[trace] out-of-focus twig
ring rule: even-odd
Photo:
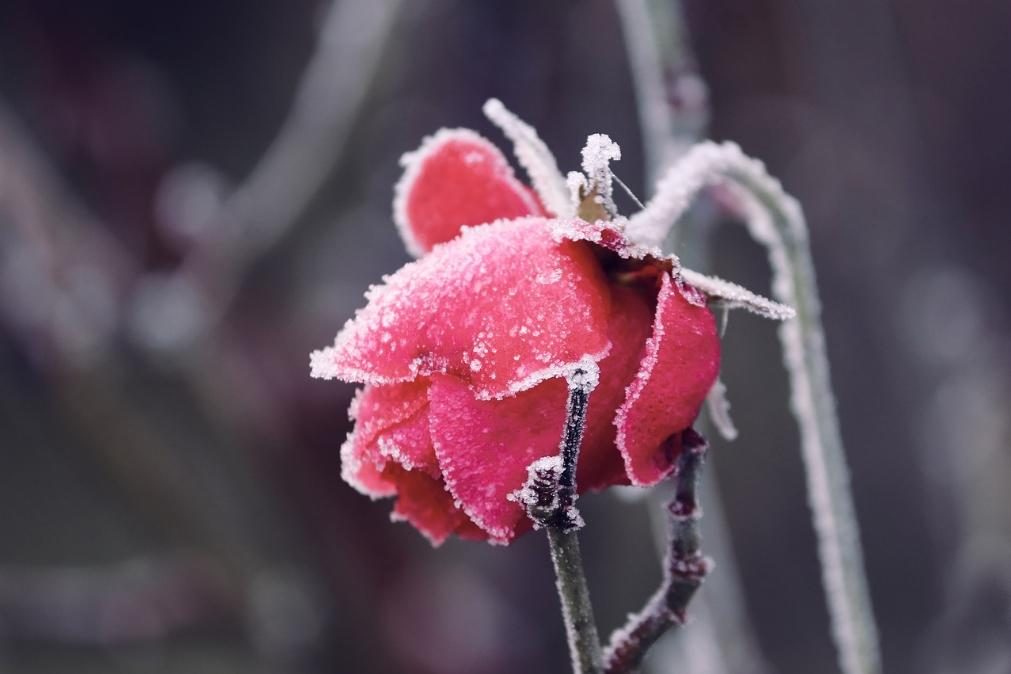
[[[635,86],[643,145],[647,160],[647,185],[652,186],[665,169],[686,150],[705,135],[709,119],[708,96],[705,82],[698,76],[695,59],[686,30],[681,4],[664,0],[616,0]]]
[[[247,179],[226,198],[213,221],[213,231],[186,262],[180,274],[197,278],[197,285],[211,296],[203,302],[211,324],[217,320],[233,298],[246,268],[288,232],[305,209],[341,156],[349,133],[370,88],[403,0],[334,0],[324,18],[315,51],[302,76],[289,113],[280,130]]]
[[[207,559],[184,557],[173,559],[136,559],[107,566],[60,568],[0,569],[0,640],[37,640],[79,645],[121,646],[132,642],[162,639],[179,630],[206,623],[242,622],[242,598],[235,595],[226,573]]]
[[[89,211],[65,186],[12,112],[0,100],[0,317],[27,340],[38,340],[33,346],[50,350],[52,355],[73,359],[98,352],[116,327],[116,307],[126,284],[135,273],[135,265]]]

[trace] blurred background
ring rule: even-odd
[[[565,170],[575,169],[586,134],[605,131],[623,147],[616,173],[641,196],[649,194],[634,83],[619,12],[610,1],[504,2],[336,0],[173,2],[5,0],[0,5],[0,672],[412,672],[436,674],[567,671],[568,661],[545,540],[530,534],[506,549],[453,540],[438,550],[340,480],[338,449],[345,436],[352,386],[308,379],[308,352],[329,343],[372,283],[409,260],[390,220],[398,157],[441,126],[468,126],[506,145],[479,110],[494,95],[537,127]],[[937,0],[750,3],[690,0],[683,5],[699,72],[709,86],[711,137],[734,140],[766,163],[806,208],[823,301],[828,346],[887,672],[1011,673],[1011,188],[1010,4],[996,0],[955,5]],[[723,371],[740,439],[715,443],[706,493],[706,548],[718,565],[695,601],[693,625],[656,647],[651,672],[835,672],[798,447],[774,324],[735,314],[726,335]],[[583,549],[603,634],[639,607],[658,582],[655,499],[611,493],[584,498]],[[770,282],[764,255],[739,227],[717,219],[709,238],[713,269],[763,293]]]

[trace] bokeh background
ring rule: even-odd
[[[453,541],[438,550],[338,479],[351,386],[308,379],[308,352],[329,342],[373,282],[408,260],[389,215],[398,157],[440,126],[468,126],[501,141],[479,110],[494,95],[536,126],[568,171],[588,133],[607,132],[623,146],[617,174],[640,195],[648,194],[634,88],[619,16],[607,0],[542,2],[385,1],[175,2],[4,0],[0,5],[0,672],[415,672],[566,672],[568,658],[544,539],[531,534],[507,549]],[[1004,1],[858,0],[844,3],[687,1],[684,7],[700,71],[710,90],[712,138],[735,140],[766,164],[805,205],[823,299],[830,357],[888,673],[1011,673],[1011,263],[1011,87],[1011,5]],[[719,565],[695,602],[693,625],[656,648],[651,672],[831,672],[834,665],[798,450],[773,324],[735,314],[725,341],[724,374],[741,438],[715,444],[706,497],[706,548]],[[608,493],[584,498],[584,553],[603,633],[640,605],[657,581],[656,499]],[[765,257],[740,228],[720,221],[710,236],[713,268],[756,290],[769,288]]]

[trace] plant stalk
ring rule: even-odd
[[[600,674],[603,670],[599,638],[582,562],[578,537],[576,531],[564,532],[558,526],[548,526],[547,533],[566,630],[568,644],[575,674]]]

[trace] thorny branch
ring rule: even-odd
[[[711,560],[700,553],[700,521],[702,513],[697,493],[708,446],[704,438],[691,428],[682,433],[682,450],[676,468],[676,489],[674,497],[668,506],[670,518],[670,544],[664,563],[664,576],[660,587],[639,613],[632,616],[627,624],[613,633],[604,656],[606,674],[624,674],[636,671],[648,650],[668,629],[684,624],[686,608],[713,565]]]

